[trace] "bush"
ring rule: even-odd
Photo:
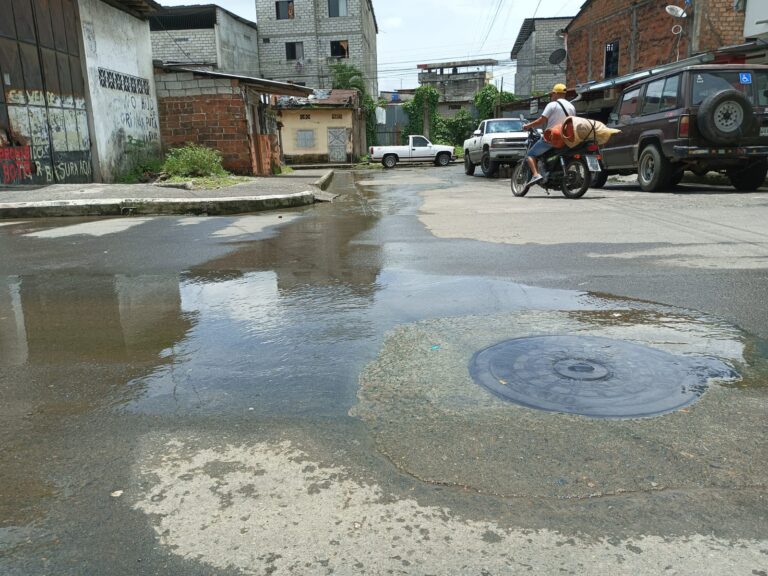
[[[169,151],[163,166],[163,171],[170,176],[192,177],[211,176],[222,176],[227,174],[222,165],[222,158],[220,152],[203,146],[190,143],[182,148],[177,148]]]

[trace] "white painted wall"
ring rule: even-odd
[[[96,178],[111,182],[123,171],[127,170],[141,156],[154,154],[159,147],[159,132],[156,94],[154,82],[149,22],[136,18],[99,0],[78,0],[84,47],[84,64],[86,71],[89,100],[88,104],[91,138],[93,145],[93,160]],[[149,95],[101,86],[99,75],[99,68],[146,80],[149,84]]]

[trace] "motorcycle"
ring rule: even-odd
[[[592,174],[601,172],[599,149],[598,143],[592,141],[586,141],[573,148],[553,148],[537,159],[539,174],[544,178],[535,184],[542,186],[549,195],[549,189],[560,189],[566,198],[575,199],[582,197],[588,189],[592,181]],[[532,175],[527,162],[524,158],[516,166],[511,177],[511,188],[514,195],[520,197],[525,196],[529,190],[527,184]],[[543,137],[536,129],[528,129],[527,151]]]

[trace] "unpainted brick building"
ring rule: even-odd
[[[676,61],[698,53],[716,50],[725,46],[741,44],[744,40],[744,3],[730,0],[694,0],[687,6],[684,0],[588,0],[566,29],[568,54],[567,83],[570,87],[626,74],[638,70]],[[665,9],[670,4],[686,10],[686,18],[671,16]]]
[[[298,86],[220,72],[165,67],[156,69],[155,77],[158,93],[158,106],[162,141],[165,149],[180,147],[188,143],[203,145],[221,152],[224,168],[236,174],[251,175],[272,175],[280,165],[277,122],[272,110],[270,95],[308,96],[313,90]]]

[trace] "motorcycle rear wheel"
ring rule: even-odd
[[[511,179],[511,189],[514,196],[521,197],[526,195],[528,191],[527,183],[531,177],[530,169],[527,164],[527,162],[523,159],[517,163],[513,171]]]
[[[562,185],[562,191],[565,197],[571,199],[577,199],[583,196],[589,188],[591,181],[591,174],[588,169],[586,163],[582,160],[572,159],[565,164]]]

